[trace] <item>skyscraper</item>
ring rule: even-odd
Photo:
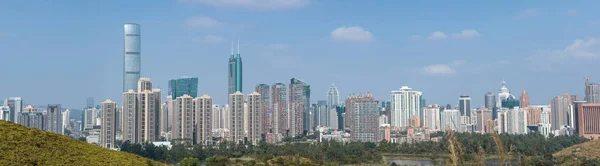
[[[310,85],[303,81],[295,78],[290,79],[290,87],[289,112],[290,112],[289,116],[290,136],[294,137],[298,135],[302,135],[305,130],[308,131],[309,129],[309,120],[310,98]]]
[[[128,140],[134,143],[153,142],[159,139],[160,133],[160,114],[161,104],[160,99],[161,93],[159,89],[152,89],[152,81],[148,78],[140,78],[137,84],[138,86],[138,92],[134,92],[132,88],[123,94],[123,101],[122,120],[123,118],[122,128],[123,142]]]
[[[340,105],[339,92],[336,86],[332,83],[327,93],[327,108],[335,108],[335,107]]]
[[[168,95],[170,95],[172,100],[176,99],[178,97],[182,96],[186,94],[194,98],[198,97],[197,96],[198,90],[198,78],[196,77],[186,77],[182,78],[169,80],[168,89]]]
[[[460,114],[459,110],[451,109],[447,109],[442,112],[441,120],[442,118],[441,125],[441,129],[445,131],[448,127],[449,128],[454,131],[458,131],[460,124],[461,124],[460,119]]]
[[[262,130],[263,129],[261,120],[263,119],[262,116],[263,114],[261,109],[263,105],[262,104],[262,99],[261,95],[257,92],[253,92],[253,93],[247,95],[248,113],[248,140],[250,144],[257,145],[261,140],[261,134],[264,133]]]
[[[510,97],[510,91],[506,86],[506,82],[504,81],[502,81],[502,86],[500,90],[499,91],[497,100],[496,105],[497,108],[503,107],[502,102],[502,101],[508,99],[506,98]]]
[[[196,144],[208,145],[212,145],[212,129],[213,129],[211,120],[212,116],[212,98],[206,94],[202,96],[194,99],[195,111],[195,118],[196,138]]]
[[[525,89],[524,91],[523,89],[522,94],[520,98],[520,106],[523,108],[529,107],[530,100],[528,95]]]
[[[266,84],[258,84],[255,88],[255,92],[259,93],[261,96],[261,110],[262,114],[261,117],[262,119],[260,120],[262,124],[261,123],[262,129],[260,130],[264,133],[268,133],[271,125],[271,118],[270,99],[270,86]]]
[[[176,98],[173,102],[173,111],[172,138],[175,140],[180,140],[183,142],[187,142],[191,144],[193,139],[194,122],[194,109],[193,105],[194,105],[192,96],[184,95]]]
[[[243,143],[244,137],[244,119],[243,115],[244,105],[244,95],[240,92],[239,91],[232,94],[229,94],[229,98],[230,114],[229,118],[230,120],[230,128],[229,126],[230,134],[230,138],[229,136],[230,141],[232,141],[236,143]]]
[[[238,42],[238,54],[234,56],[233,49],[233,44],[232,42],[231,54],[229,60],[228,84],[228,94],[232,94],[239,91],[239,92],[243,92],[242,89],[243,82],[242,81],[242,60],[239,49],[239,40]]]
[[[424,113],[423,122],[423,126],[429,128],[431,132],[434,132],[442,130],[442,128],[440,128],[440,112],[439,105],[430,105],[424,108],[423,109],[423,115]]]
[[[471,116],[471,98],[467,95],[460,95],[459,102],[459,110],[461,114],[461,116]]]
[[[19,116],[23,109],[23,101],[21,97],[10,97],[4,101],[4,105],[9,107],[10,109],[9,116],[8,120],[15,123],[18,123],[19,119],[18,115]]]
[[[557,130],[561,129],[561,127],[568,124],[568,120],[569,106],[572,102],[570,99],[570,95],[566,94],[562,94],[564,95],[554,97],[551,102],[551,115],[552,121],[551,119],[552,130]]]
[[[350,138],[352,141],[367,142],[376,142],[380,141],[379,126],[379,118],[378,101],[374,100],[373,96],[369,92],[367,95],[351,96],[346,99],[346,120],[348,124],[351,133],[352,133]]]
[[[44,122],[46,129],[44,130],[49,131],[58,134],[64,134],[64,130],[62,126],[62,114],[61,105],[59,104],[49,104],[46,110],[46,113]]]
[[[66,111],[62,112],[62,126],[63,128],[67,128],[69,124],[70,120],[70,111],[68,108]],[[0,107],[1,109],[1,105]]]
[[[314,116],[318,118],[315,118],[315,128],[318,124],[318,126],[326,126],[330,127],[331,126],[330,121],[330,111],[331,109],[327,106],[327,102],[325,101],[317,101],[317,103],[315,111],[316,111]]]
[[[95,124],[96,126],[96,120],[98,116],[99,110],[96,108],[85,108],[83,111],[83,119],[82,126],[83,124],[83,129],[92,129]]]
[[[477,113],[476,122],[477,126],[476,130],[481,133],[490,133],[491,131],[490,129],[489,131],[489,126],[488,122],[492,120],[492,111],[486,108],[481,108],[476,111]]]
[[[162,135],[169,132],[169,118],[170,118],[168,114],[169,110],[168,111],[168,106],[167,102],[161,104],[160,115],[160,131],[161,135]]]
[[[598,84],[589,82],[589,78],[586,78],[585,100],[590,104],[599,103],[600,103],[600,85]]]
[[[125,23],[124,26],[124,59],[123,64],[124,62],[123,77],[123,92],[127,92],[129,89],[138,90],[137,83],[140,78],[141,68],[141,32],[139,24],[131,23]]]
[[[273,133],[280,134],[286,136],[288,130],[289,130],[288,122],[288,118],[287,95],[287,88],[285,84],[281,83],[276,83],[271,86],[272,92],[272,118],[272,123],[271,121]]]
[[[116,122],[117,106],[115,102],[113,102],[109,99],[108,99],[101,103],[102,120],[101,124],[100,145],[103,147],[113,149],[111,148],[115,148],[116,132]]]
[[[391,103],[391,126],[402,127],[408,126],[408,119],[409,119],[415,116],[420,116],[420,109],[421,111],[420,105],[422,92],[418,91],[414,91],[407,86],[403,86],[397,91],[391,91],[390,99]]]
[[[494,93],[490,92],[487,92],[485,95],[485,106],[489,111],[493,110],[496,104],[496,101]]]

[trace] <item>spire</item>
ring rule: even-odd
[[[237,48],[238,56],[240,54],[239,43],[239,39],[237,42]]]
[[[235,54],[234,53],[234,42],[232,39],[231,46],[231,55]]]

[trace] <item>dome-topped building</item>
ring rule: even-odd
[[[496,105],[498,108],[502,107],[502,101],[507,99],[511,96],[510,91],[506,86],[506,83],[503,79],[502,84],[502,86],[499,91],[498,95],[498,99],[497,100]],[[513,97],[514,99],[514,96]]]

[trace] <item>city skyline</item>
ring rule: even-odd
[[[263,32],[312,22],[302,21],[288,25],[281,23],[296,13],[322,12],[335,2],[301,1],[308,3],[295,8],[273,10],[283,17],[269,16],[265,11],[243,8],[236,12],[225,8],[179,1],[139,4],[145,7],[167,5],[170,15],[161,17],[136,8],[131,11],[116,11],[124,15],[139,12],[123,18],[104,16],[91,20],[86,17],[109,12],[108,8],[124,9],[130,2],[111,4],[100,4],[98,9],[74,17],[61,12],[44,15],[49,9],[20,14],[14,9],[0,6],[0,14],[8,15],[7,23],[16,26],[0,28],[0,53],[5,59],[0,65],[14,70],[5,76],[15,81],[0,81],[1,99],[17,96],[22,97],[24,105],[44,105],[50,103],[61,103],[63,108],[81,108],[85,106],[84,97],[94,97],[97,103],[108,98],[121,105],[122,94],[116,91],[123,86],[123,23],[134,22],[140,24],[145,37],[140,39],[143,50],[141,77],[152,78],[155,86],[166,92],[168,80],[187,75],[200,78],[197,93],[213,96],[214,103],[227,104],[225,89],[227,84],[225,62],[228,56],[230,39],[241,39],[240,46],[244,51],[244,88],[251,88],[260,83],[271,84],[297,77],[311,84],[311,103],[326,99],[326,93],[333,81],[340,90],[340,98],[344,99],[353,92],[371,92],[376,100],[387,100],[390,91],[407,86],[424,93],[428,104],[457,105],[456,97],[463,93],[472,97],[472,108],[482,107],[485,92],[495,92],[501,79],[510,83],[511,93],[518,97],[518,92],[527,89],[531,104],[548,104],[553,97],[565,93],[584,97],[583,81],[588,76],[591,82],[598,82],[596,59],[598,46],[594,37],[600,34],[592,29],[598,26],[589,5],[531,4],[483,14],[453,26],[438,26],[448,22],[443,19],[438,23],[417,20],[436,18],[443,14],[429,13],[410,20],[401,14],[420,14],[411,10],[393,12],[398,21],[417,24],[396,32],[394,28],[403,27],[396,22],[387,26],[379,24],[374,16],[381,16],[385,9],[371,14],[361,12],[363,21],[349,19],[334,15],[315,21],[336,20],[332,23],[312,26],[301,32],[306,35],[286,35],[286,31],[276,30],[271,35]],[[46,5],[56,8],[71,8],[76,11],[84,11],[96,6],[90,4],[74,8],[77,2],[64,6],[40,1],[21,10],[36,10]],[[350,13],[349,9],[362,5],[375,11],[373,6],[363,2],[342,4],[336,13]],[[363,41],[356,38],[343,38],[346,32],[364,32],[369,40]],[[470,9],[463,12],[448,14],[448,20],[472,15],[477,9]],[[500,23],[511,23],[503,29],[490,28],[485,19],[495,19]],[[395,2],[390,7],[423,7],[428,4],[406,4]],[[550,20],[555,20],[579,26],[577,28],[566,25],[547,26]],[[498,34],[503,31],[514,32],[509,39]],[[253,22],[241,20],[249,17],[263,18]],[[538,64],[541,56],[549,56],[543,65]],[[44,87],[31,84],[40,81],[49,83]],[[531,33],[537,26],[547,28],[540,32]],[[368,64],[371,68],[343,67]],[[352,77],[358,72],[365,78],[358,80]],[[25,4],[23,2],[8,2],[8,6]],[[22,62],[26,62],[34,69],[24,69]],[[53,99],[41,94],[57,94]],[[476,84],[465,78],[478,78]],[[568,11],[575,11],[574,15],[561,14]],[[167,28],[175,25],[177,33]],[[31,32],[35,26],[45,28]],[[560,32],[563,36],[546,35]],[[473,4],[486,8],[489,4]],[[35,19],[44,19],[34,26]],[[591,60],[581,60],[586,54]],[[42,69],[48,62],[54,65]],[[527,21],[538,23],[532,27]],[[442,47],[445,43],[455,48]],[[65,23],[59,29],[55,24]],[[508,42],[522,40],[513,45]],[[177,9],[187,9],[178,14]],[[55,20],[60,17],[70,21]],[[206,13],[197,11],[206,8]],[[463,39],[471,35],[474,39]],[[207,68],[210,72],[199,72]],[[235,19],[242,14],[249,15]],[[560,80],[549,78],[559,76]],[[525,16],[532,12],[534,16]],[[274,20],[267,23],[263,20]],[[32,47],[39,49],[23,49]]]

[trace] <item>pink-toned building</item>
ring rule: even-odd
[[[540,107],[526,107],[525,109],[527,112],[527,125],[537,125],[541,122],[540,118],[541,114],[541,110],[542,111]]]
[[[409,127],[421,127],[421,120],[419,116],[414,116],[411,118],[409,118]]]
[[[390,142],[391,140],[391,128],[389,124],[385,124],[385,125],[380,126],[380,131],[382,136],[381,137],[382,139],[387,141]]]
[[[600,104],[596,103],[594,104],[579,104],[578,107],[578,124],[579,136],[587,138],[592,138],[596,139],[600,138]]]
[[[528,95],[525,89],[524,91],[523,89],[522,94],[520,98],[520,106],[521,108],[525,108],[529,106],[530,100]]]

